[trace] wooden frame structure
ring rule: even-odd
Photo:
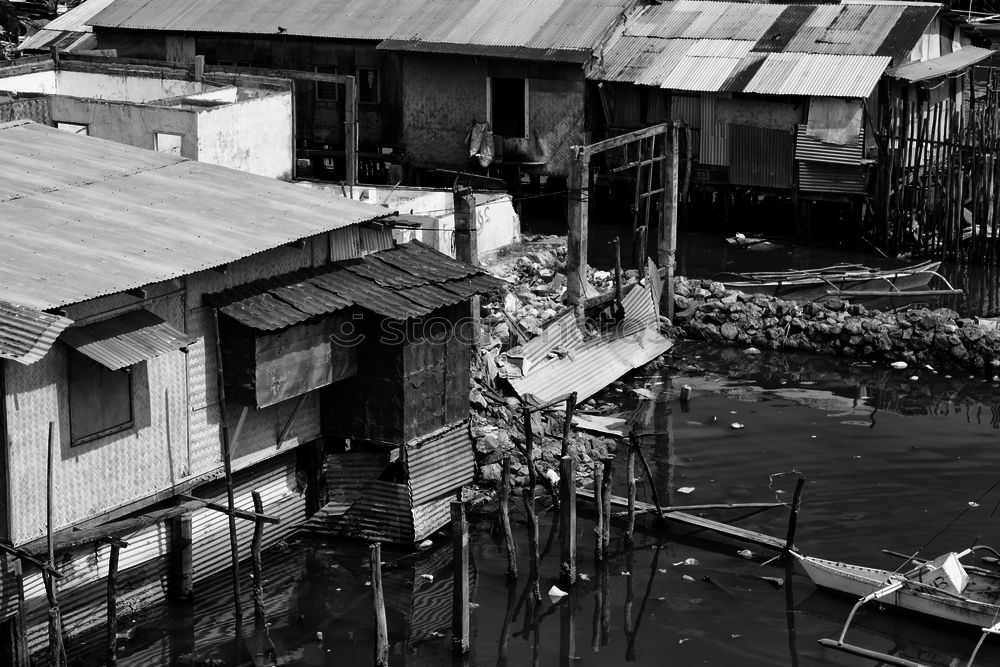
[[[632,221],[638,267],[644,266],[648,248],[648,229],[653,208],[653,197],[659,197],[657,252],[658,265],[665,270],[666,316],[673,318],[673,280],[676,245],[678,182],[678,139],[679,121],[670,121],[587,145],[571,147],[575,153],[571,165],[570,191],[578,195],[571,198],[567,244],[567,301],[579,310],[583,308],[587,268],[588,247],[589,201],[592,182],[590,160],[597,154],[620,148],[624,151],[625,163],[613,169],[612,173],[635,169],[635,184]],[[654,183],[657,164],[659,167],[659,183]]]

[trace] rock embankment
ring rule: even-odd
[[[718,282],[678,278],[675,282],[675,324],[684,335],[723,344],[766,349],[786,349],[839,355],[870,362],[905,362],[909,365],[930,365],[940,370],[955,369],[985,371],[990,377],[1000,372],[1000,331],[973,318],[962,318],[953,310],[919,308],[895,312],[868,309],[861,305],[835,299],[821,303],[787,301],[764,295],[751,295],[728,290]]]

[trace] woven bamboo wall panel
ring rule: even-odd
[[[132,366],[133,426],[126,430],[71,447],[67,369],[67,348],[58,342],[42,360],[30,365],[6,364],[6,411],[10,444],[9,454],[11,497],[18,500],[12,514],[11,537],[17,544],[42,536],[45,530],[47,443],[49,422],[54,422],[57,454],[54,476],[54,528],[60,529],[163,489],[189,474],[185,355],[178,351]],[[143,304],[146,309],[180,327],[183,321],[183,302],[179,295]]]

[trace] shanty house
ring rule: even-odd
[[[293,102],[289,80],[217,73],[204,75],[190,67],[148,62],[140,66],[111,59],[63,56],[56,59],[45,57],[23,58],[0,67],[0,119],[28,118],[79,134],[84,134],[285,180],[292,176],[294,156],[292,128]],[[36,100],[26,111],[24,99]],[[14,107],[5,115],[3,107]],[[3,95],[11,100],[4,105]]]
[[[252,511],[250,491],[260,490],[266,515],[281,522],[267,529],[266,544],[282,538],[326,500],[321,466],[325,453],[368,448],[365,440],[326,437],[324,408],[338,384],[381,361],[382,346],[358,347],[337,325],[350,321],[362,329],[385,317],[415,328],[415,316],[467,321],[469,296],[497,285],[480,271],[419,245],[396,246],[379,208],[279,181],[22,121],[0,125],[0,145],[5,155],[0,204],[4,240],[0,248],[0,471],[4,491],[0,506],[0,624],[15,641],[3,664],[17,664],[46,644],[47,598],[36,556],[44,560],[47,536],[52,535],[64,627],[71,636],[103,621],[96,605],[104,606],[112,537],[125,539],[118,567],[119,612],[191,591],[192,584],[230,565],[223,481],[227,450],[230,454],[236,509]],[[394,380],[427,379],[416,391],[405,386],[399,394],[411,405],[419,394],[431,418],[407,421],[406,435],[431,438],[440,424],[450,433],[453,454],[470,443],[456,395],[467,401],[469,386],[444,379],[440,358],[426,350]],[[403,511],[410,507],[409,483],[422,490],[421,503],[449,495],[471,475],[471,468],[429,488],[419,475],[401,479]],[[464,361],[466,379],[472,348],[447,344],[447,352]],[[238,538],[245,557],[253,521],[239,520]]]
[[[600,50],[588,74],[599,95],[609,135],[671,119],[682,121],[690,131],[689,152],[680,156],[689,163],[691,200],[731,204],[736,192],[755,202],[769,195],[785,200],[831,200],[859,204],[868,188],[878,142],[874,128],[881,128],[881,115],[893,99],[910,94],[894,82],[891,68],[915,62],[933,64],[944,73],[959,72],[993,53],[977,46],[977,34],[956,14],[940,4],[897,2],[844,2],[840,4],[764,4],[679,0],[637,8]],[[938,101],[949,99],[961,106],[963,83],[952,79],[931,93]],[[805,207],[820,216],[824,207]]]

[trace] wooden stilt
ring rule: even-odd
[[[596,563],[602,563],[604,555],[601,548],[604,522],[608,519],[604,516],[603,491],[603,463],[595,461],[593,475],[594,499],[596,514],[596,520],[594,529],[595,537],[595,542],[594,559]]]
[[[117,575],[121,542],[115,539],[110,546],[109,564],[107,586],[107,646],[106,665],[112,666],[117,664]]]
[[[499,494],[499,517],[503,532],[507,559],[506,578],[510,581],[515,581],[518,577],[516,546],[511,528],[509,508],[510,484],[510,474],[511,462],[509,456],[505,456],[502,461],[501,484]]]
[[[631,546],[633,540],[635,521],[636,486],[635,477],[635,451],[630,443],[627,449],[627,454],[626,467],[628,502],[627,521],[624,539],[627,546]]]
[[[561,550],[560,573],[560,584],[568,589],[576,582],[576,542],[577,520],[576,485],[576,462],[571,456],[566,455],[560,459],[560,489],[561,495],[560,542]]]
[[[531,419],[532,411],[528,406],[524,406],[522,411],[523,417],[523,430],[525,441],[525,448],[528,472],[528,484],[533,494],[537,482],[536,478],[537,474],[535,468],[533,457],[533,437]]]
[[[643,453],[637,436],[634,431],[629,434],[631,448],[634,450],[644,471],[650,491],[651,498],[656,509],[657,515],[661,524],[665,523],[664,513],[660,503],[658,494],[653,476],[648,464]]]
[[[661,185],[663,191],[658,246],[658,265],[665,269],[665,278],[663,287],[662,298],[665,302],[662,312],[668,318],[672,320],[674,316],[674,278],[676,250],[678,200],[678,176],[679,160],[678,137],[678,123],[674,121],[667,132],[665,151],[666,160],[661,165],[662,172]]]
[[[453,545],[453,562],[454,568],[453,581],[452,628],[452,647],[454,655],[465,655],[470,649],[470,606],[469,567],[469,536],[464,504],[460,501],[451,501],[451,518]]]
[[[389,649],[386,614],[381,573],[381,547],[379,542],[370,545],[370,571],[376,630],[376,638],[374,654],[374,667],[387,667],[389,660]]]
[[[526,512],[528,533],[530,566],[529,583],[533,600],[541,601],[541,595],[539,585],[539,561],[538,538],[538,527],[534,507],[534,488],[525,488],[522,493]]]
[[[257,518],[254,523],[254,531],[251,546],[253,577],[253,591],[254,617],[256,626],[263,626],[266,620],[263,598],[263,583],[261,551],[264,523],[263,519]],[[264,510],[260,492],[252,489],[251,495],[255,511],[258,515],[262,515]]]
[[[611,515],[611,500],[613,480],[613,459],[609,458],[604,461],[601,499],[603,520],[600,545],[602,560],[606,560],[608,553],[610,541]]]
[[[186,513],[171,520],[171,574],[169,586],[169,595],[172,600],[189,600],[193,593],[192,525],[191,514]]]
[[[786,558],[794,547],[794,542],[797,520],[801,502],[801,495],[804,483],[804,475],[800,474],[795,487],[789,521],[784,554]]]
[[[566,399],[566,407],[563,434],[561,448],[561,457],[566,457],[569,453],[569,448],[573,417],[574,415],[577,397],[577,392],[572,392]]]
[[[567,303],[575,308],[582,314],[588,262],[588,239],[589,225],[588,216],[590,179],[589,168],[589,153],[581,151],[570,162],[571,174],[569,184],[569,199],[570,205],[568,226],[566,272],[567,278]]]

